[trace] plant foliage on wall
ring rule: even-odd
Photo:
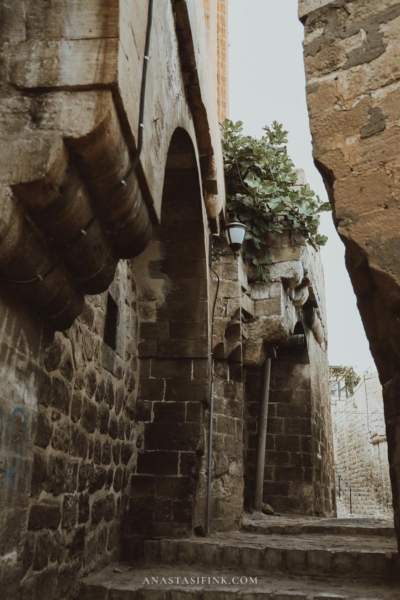
[[[242,121],[235,123],[227,119],[222,124],[223,137],[222,141],[227,192],[227,206],[229,211],[235,212],[247,226],[246,241],[243,257],[252,264],[256,272],[256,277],[268,282],[268,257],[265,247],[267,232],[281,232],[288,230],[294,233],[300,233],[306,241],[316,249],[327,242],[326,236],[318,234],[319,212],[332,209],[328,203],[322,203],[308,185],[296,186],[297,176],[294,165],[287,153],[287,132],[275,121],[271,127],[264,127],[265,134],[259,139],[242,134]]]
[[[353,367],[337,366],[329,366],[330,374],[330,378],[331,382],[336,381],[341,382],[345,385],[341,386],[347,388],[348,395],[352,396],[356,387],[362,378],[354,371]]]

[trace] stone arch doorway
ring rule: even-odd
[[[140,380],[135,414],[141,430],[136,469],[132,477],[128,525],[131,534],[152,537],[170,535],[183,535],[192,531],[205,518],[199,506],[199,495],[204,493],[201,474],[205,440],[205,409],[209,396],[208,283],[206,253],[206,222],[195,151],[190,137],[185,130],[178,128],[173,135],[167,158],[162,200],[161,221],[148,248],[134,263],[138,288],[138,303]]]

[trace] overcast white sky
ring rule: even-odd
[[[313,163],[309,124],[305,93],[305,80],[302,49],[303,27],[297,17],[298,0],[229,0],[230,78],[230,119],[243,121],[245,134],[261,136],[263,126],[275,120],[282,123],[289,132],[288,152],[297,168],[304,169],[307,180],[318,195],[327,202],[325,189],[321,178]],[[354,366],[359,373],[370,367],[375,369],[356,304],[356,299],[344,263],[344,247],[333,226],[331,213],[322,216],[321,232],[330,238],[322,253],[325,273],[328,319],[330,364]]]

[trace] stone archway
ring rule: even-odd
[[[192,142],[185,130],[178,128],[172,138],[167,159],[162,202],[161,222],[148,248],[134,263],[134,269],[137,274],[138,289],[140,382],[136,408],[136,419],[141,422],[142,432],[136,470],[132,477],[127,526],[131,534],[149,536],[181,535],[190,532],[197,523],[194,516],[199,485],[199,476],[205,441],[205,407],[209,398],[208,284],[207,275],[205,218],[196,157]]]

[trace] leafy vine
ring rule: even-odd
[[[268,265],[270,261],[266,247],[266,237],[269,232],[281,232],[285,231],[297,232],[312,246],[316,249],[325,244],[328,237],[318,234],[319,212],[331,210],[330,203],[322,203],[308,185],[296,185],[297,175],[294,165],[287,153],[287,132],[275,121],[271,127],[264,127],[265,134],[259,139],[243,135],[242,121],[235,123],[227,119],[222,124],[222,141],[227,192],[227,206],[229,211],[235,212],[247,226],[244,257],[255,269],[256,277],[264,281],[269,280]]]

